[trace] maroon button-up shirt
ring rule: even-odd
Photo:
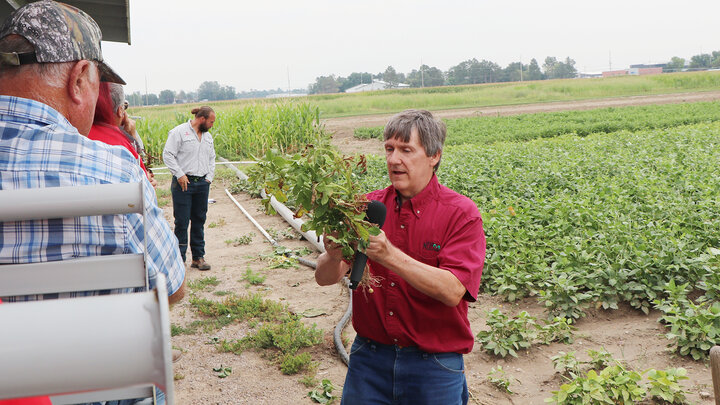
[[[373,288],[373,294],[366,288],[358,288],[353,294],[353,327],[359,335],[388,345],[415,346],[426,352],[446,352],[469,353],[472,349],[474,340],[467,314],[469,301],[476,301],[485,257],[485,239],[481,216],[477,207],[471,200],[438,183],[437,178],[434,174],[432,179],[422,192],[401,205],[395,189],[391,186],[368,194],[369,199],[381,201],[387,206],[387,216],[382,229],[391,243],[416,260],[453,273],[467,290],[464,298],[456,307],[449,307],[417,290],[397,275],[374,261],[369,260],[371,274],[380,280],[380,285]]]

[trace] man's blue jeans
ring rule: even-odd
[[[342,405],[369,404],[455,405],[468,403],[468,391],[465,377],[463,355],[456,353],[426,353],[414,347],[402,348],[398,346],[381,344],[359,336],[353,342],[350,354],[349,366],[342,395]]]
[[[188,244],[188,225],[190,225],[190,246],[193,259],[203,258],[205,254],[204,227],[208,205],[208,200],[210,184],[203,178],[189,177],[189,183],[186,191],[183,192],[177,180],[174,176],[171,185],[171,190],[173,202],[174,222],[174,232],[179,242],[179,249],[184,262],[186,258],[186,252]]]

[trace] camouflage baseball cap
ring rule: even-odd
[[[69,5],[50,0],[43,0],[29,3],[13,12],[4,22],[0,28],[0,39],[12,34],[20,35],[32,43],[35,48],[35,53],[26,53],[0,52],[0,64],[18,65],[32,63],[67,62],[79,60],[89,60],[96,61],[100,72],[102,81],[126,84],[103,60],[101,48],[101,40],[102,34],[96,22],[87,14],[81,10]]]

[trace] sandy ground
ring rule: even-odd
[[[542,404],[564,381],[553,369],[550,358],[560,352],[576,351],[579,359],[588,360],[587,350],[604,348],[639,371],[649,368],[686,367],[690,379],[683,384],[691,393],[688,398],[696,404],[712,404],[711,372],[706,364],[678,357],[667,352],[664,327],[657,323],[658,313],[648,315],[623,307],[615,311],[593,311],[579,322],[575,343],[533,346],[528,352],[520,352],[519,358],[495,358],[476,347],[466,358],[466,373],[472,404]],[[210,205],[206,229],[206,259],[214,268],[204,273],[188,267],[187,281],[213,276],[220,281],[219,285],[194,294],[214,300],[222,300],[213,292],[228,291],[238,294],[259,293],[267,298],[285,303],[295,313],[323,313],[319,316],[303,319],[309,325],[315,323],[324,333],[324,343],[310,350],[314,360],[318,362],[317,379],[329,379],[336,388],[335,393],[340,394],[347,368],[335,351],[332,338],[333,329],[347,308],[348,297],[342,286],[320,287],[315,284],[312,269],[304,266],[286,269],[270,269],[260,256],[272,253],[272,247],[224,192],[234,181],[228,176],[213,182],[210,197],[217,202]],[[209,333],[199,332],[193,335],[180,335],[173,338],[173,345],[185,353],[174,365],[176,404],[311,404],[307,387],[299,382],[303,375],[286,376],[259,352],[247,351],[240,355],[218,352],[211,342],[214,338],[238,339],[246,335],[250,327],[240,322]],[[442,111],[435,113],[445,118],[484,115],[497,115],[616,106],[716,100],[720,99],[720,92],[706,92],[572,102]],[[335,144],[345,152],[382,153],[380,142],[372,140],[360,141],[351,137],[354,127],[383,125],[390,115],[330,119],[325,121],[326,128],[334,133]],[[502,306],[503,313],[514,314],[524,309],[541,319],[544,315],[543,308],[532,298],[513,304],[505,303],[496,297],[483,295],[471,307],[469,315],[473,332],[487,330],[485,310]],[[269,216],[264,213],[259,200],[241,192],[234,196],[258,223],[269,232],[288,233],[289,226],[278,216]],[[190,306],[188,297],[171,308],[171,322],[182,327],[200,318]],[[501,366],[512,381],[513,395],[503,393],[487,381],[488,372],[495,366]],[[263,285],[251,286],[242,279],[248,268],[267,277]],[[313,248],[307,241],[279,237],[280,244],[290,248],[305,246]],[[255,234],[250,244],[237,246],[226,242],[251,233]],[[213,369],[222,366],[232,367],[232,374],[222,380]],[[355,335],[349,324],[344,333],[350,342]],[[171,205],[166,205],[165,214],[172,225]],[[166,176],[159,187],[167,190],[169,183]],[[315,261],[317,252],[305,257]]]

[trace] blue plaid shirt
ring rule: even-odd
[[[171,295],[180,288],[185,276],[185,268],[180,256],[176,239],[156,202],[155,192],[138,164],[127,149],[93,141],[83,136],[58,112],[46,105],[32,100],[0,95],[0,189],[21,189],[113,183],[143,182],[144,202],[148,236],[146,262],[150,287],[154,288],[158,272],[166,274],[168,291]],[[129,214],[0,223],[0,272],[3,264],[54,261],[89,256],[143,252],[143,222],[140,214]],[[39,296],[7,297],[2,300],[13,301],[96,294],[96,291]]]

